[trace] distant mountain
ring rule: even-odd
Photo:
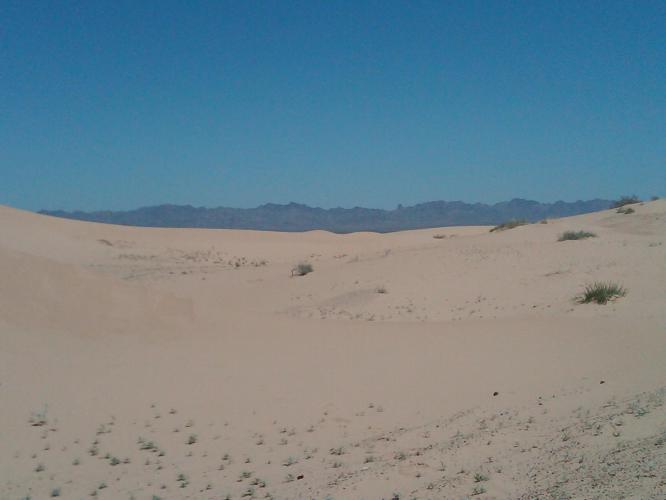
[[[360,231],[388,232],[402,230],[434,227],[472,225],[495,225],[511,219],[525,219],[532,222],[547,218],[571,216],[610,208],[612,201],[598,199],[586,201],[545,203],[522,199],[514,199],[510,201],[493,204],[436,201],[388,210],[356,207],[349,209],[341,208],[323,209],[295,203],[283,204],[267,204],[254,208],[244,209],[221,207],[215,208],[195,207],[188,205],[164,205],[145,207],[127,211],[101,211],[91,212],[41,211],[42,214],[78,220],[146,227],[177,227],[247,229],[298,232],[319,229],[340,233]]]

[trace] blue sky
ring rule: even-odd
[[[0,203],[28,209],[124,209],[161,203],[246,207],[293,201],[324,207],[341,206],[391,207],[438,199],[492,202],[518,197],[549,201],[599,197],[613,198],[625,193],[666,195],[666,2],[575,1],[571,2],[445,1],[270,1],[204,2],[136,1],[32,2],[3,0],[0,11]]]

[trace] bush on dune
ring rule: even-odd
[[[591,238],[598,236],[594,233],[580,230],[581,231],[567,231],[562,234],[558,239],[558,241],[562,241],[577,240]]]
[[[599,304],[606,304],[610,301],[616,298],[623,297],[626,295],[627,291],[624,287],[618,284],[610,282],[606,283],[600,282],[596,282],[586,286],[584,292],[579,298],[579,303],[589,303],[593,302]]]
[[[626,205],[640,203],[641,200],[635,195],[630,195],[632,196],[623,196],[618,200],[614,201],[612,207],[610,208],[618,208],[623,207]]]
[[[516,227],[528,224],[528,221],[521,219],[519,220],[512,220],[501,224],[496,226],[490,230],[490,232],[501,231],[515,228]]]

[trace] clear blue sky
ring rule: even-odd
[[[277,1],[198,2],[146,1],[72,2],[0,1],[0,203],[28,209],[123,209],[162,203],[248,207],[268,202],[303,202],[311,205],[388,207],[437,199],[494,202],[520,196],[545,201],[600,197],[612,198],[625,193],[666,195],[666,2],[564,1]]]

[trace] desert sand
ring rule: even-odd
[[[278,233],[249,231],[135,228],[69,221],[0,206],[0,498],[216,499],[229,498],[323,499],[498,498],[666,498],[666,200],[634,205],[635,213],[621,214],[611,210],[491,232],[489,227],[455,227],[384,234]],[[604,305],[576,302],[585,285],[598,280],[621,283],[628,294]],[[557,241],[566,230],[592,230],[598,237],[574,241]],[[304,276],[290,276],[293,266],[308,261],[315,270]]]

